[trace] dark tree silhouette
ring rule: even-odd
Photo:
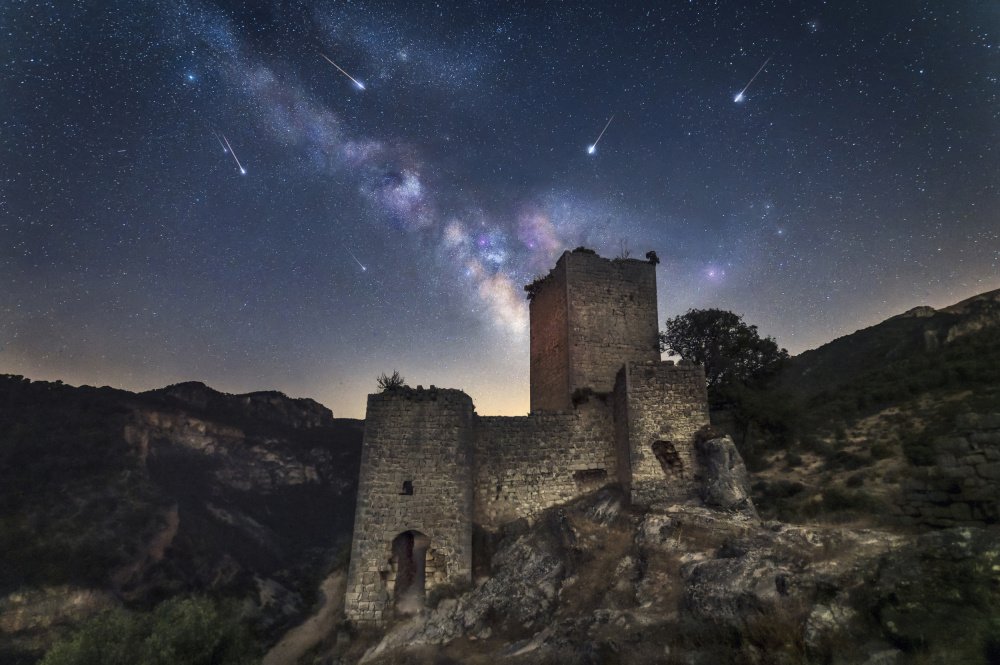
[[[762,377],[788,357],[787,351],[779,347],[772,337],[761,338],[755,326],[746,324],[739,315],[729,311],[716,309],[691,309],[687,313],[667,320],[664,329],[660,334],[660,349],[704,366],[710,392],[723,385],[737,383],[746,384]]]
[[[407,387],[405,380],[399,373],[397,370],[394,370],[391,376],[384,373],[377,377],[377,383],[379,392],[384,392],[388,390],[392,390]]]

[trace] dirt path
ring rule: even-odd
[[[262,665],[295,665],[300,658],[329,635],[343,615],[343,598],[346,586],[346,573],[338,570],[324,580],[320,588],[323,599],[316,613],[300,625],[288,631],[282,638],[263,658]]]

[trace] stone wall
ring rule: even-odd
[[[471,582],[472,467],[471,462],[474,410],[471,398],[459,390],[431,390],[405,388],[368,396],[368,401],[352,552],[345,603],[346,617],[356,623],[381,622],[391,617],[393,587],[398,563],[393,558],[393,541],[405,533],[429,538],[426,554],[426,589],[445,583],[458,584]]]
[[[569,410],[536,412],[524,417],[477,417],[476,424],[474,463],[474,523],[491,530],[522,517],[528,518],[549,507],[616,480],[617,475],[611,407],[600,398],[592,398]]]
[[[564,252],[549,275],[531,286],[531,411],[569,408],[575,390],[588,388],[599,393],[608,393],[613,389],[616,372],[626,361],[659,361],[655,265],[647,261],[632,259],[605,259],[589,251]]]
[[[593,254],[574,252],[564,254],[569,300],[569,390],[571,394],[578,388],[590,388],[596,392],[609,393],[613,390],[617,371],[627,362],[660,361],[658,332],[655,266],[651,262],[633,259],[608,260]]]
[[[927,467],[914,467],[914,477],[903,482],[899,519],[905,524],[941,527],[962,526],[980,526],[1000,523],[1000,414],[983,415],[967,414],[957,418],[956,430],[951,436],[938,438],[934,443],[935,464]]]
[[[634,503],[644,505],[686,495],[694,491],[700,475],[694,441],[695,433],[709,423],[707,391],[703,367],[682,360],[676,365],[671,361],[659,362],[629,363],[618,373],[615,390],[615,403],[624,405],[624,414],[615,414],[620,422],[627,423],[627,429],[616,432],[618,449],[628,449],[630,477],[626,483]]]
[[[529,304],[530,323],[530,411],[566,409],[570,407],[568,344],[566,261],[560,260],[545,279],[538,282]]]

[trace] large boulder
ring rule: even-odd
[[[696,449],[703,469],[704,483],[701,496],[707,505],[727,511],[750,512],[756,518],[756,511],[750,497],[750,485],[744,461],[730,437],[726,435],[709,438],[699,436],[696,440]]]

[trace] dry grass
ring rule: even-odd
[[[578,554],[574,557],[575,571],[573,579],[563,586],[560,599],[561,611],[570,614],[580,611],[589,611],[608,594],[615,592],[616,569],[624,557],[634,550],[635,532],[627,522],[622,520],[609,526],[600,525],[574,512],[569,512],[567,519],[577,535]]]

